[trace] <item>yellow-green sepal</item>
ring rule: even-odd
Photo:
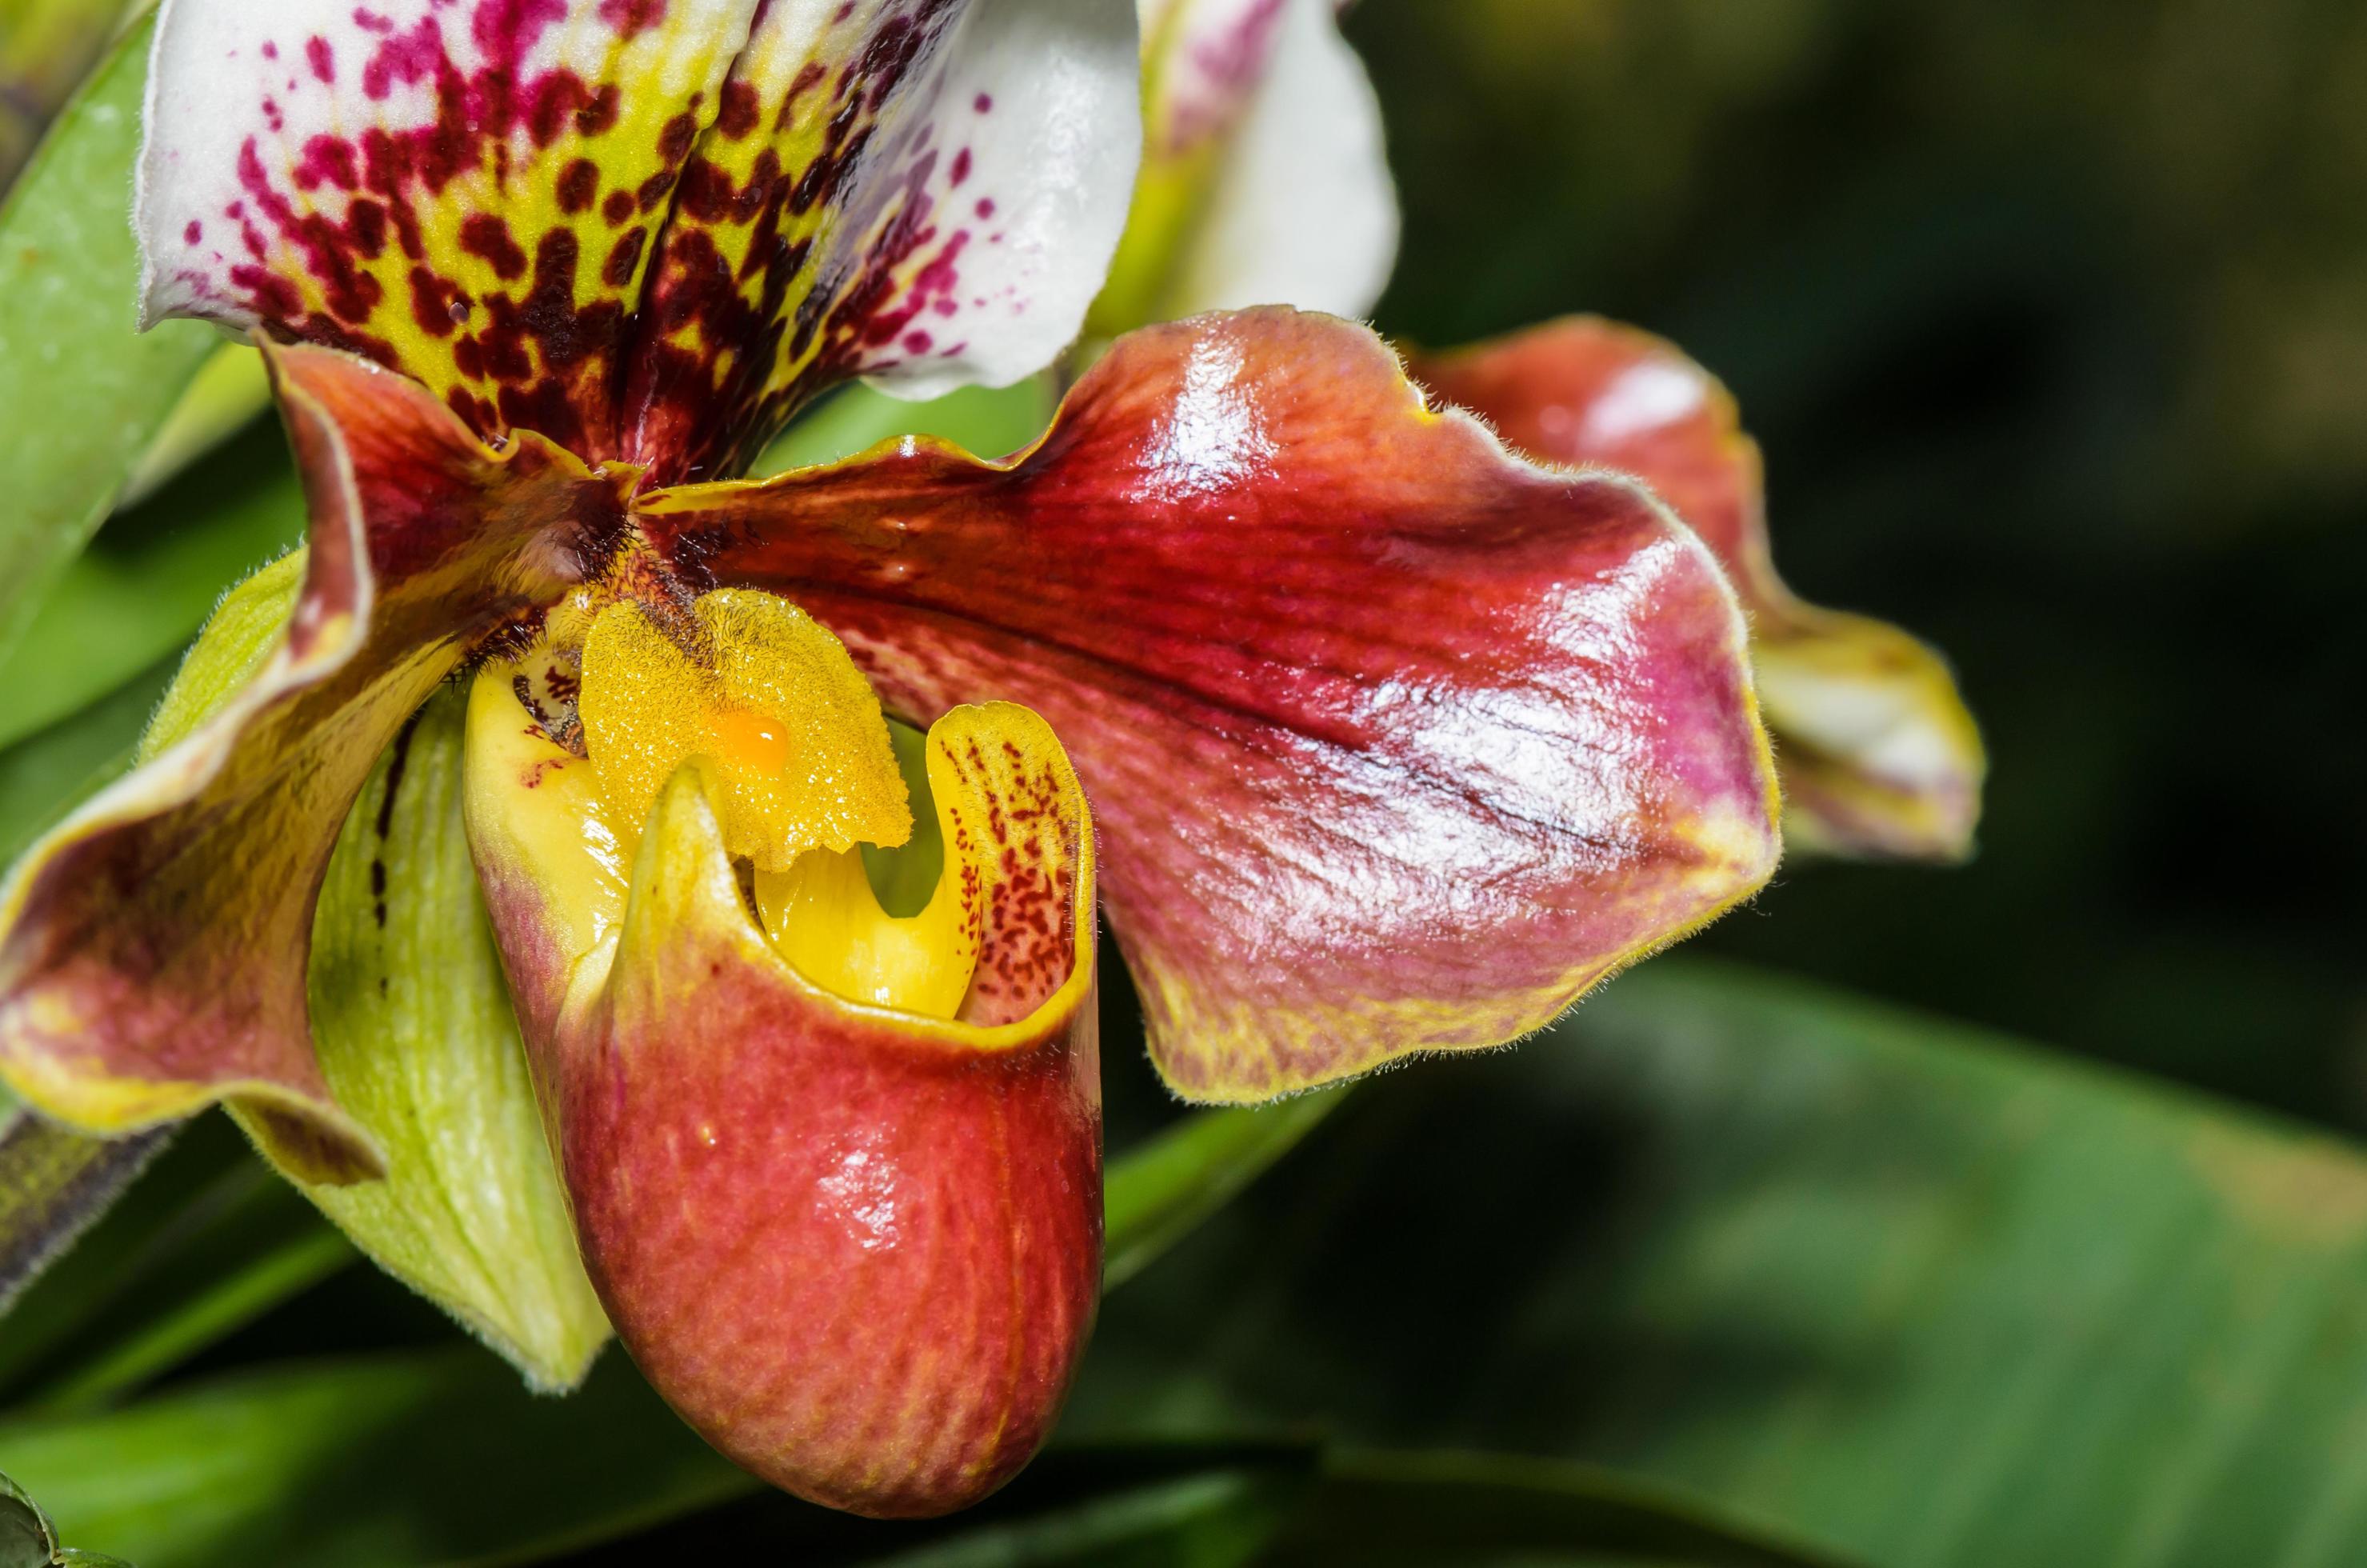
[[[611,1331],[580,1263],[462,826],[461,762],[466,700],[457,686],[433,698],[383,756],[344,824],[316,912],[307,989],[318,1061],[339,1106],[375,1138],[387,1155],[386,1179],[336,1187],[292,1180],[380,1267],[436,1302],[514,1364],[538,1390],[566,1390],[580,1381]]]

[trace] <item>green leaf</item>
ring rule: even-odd
[[[0,1425],[0,1453],[75,1537],[153,1568],[195,1565],[352,1568],[503,1560],[613,1535],[742,1493],[753,1483],[707,1449],[651,1394],[621,1357],[609,1358],[576,1394],[561,1401],[530,1395],[505,1364],[470,1346],[452,1350],[285,1368],[162,1395],[119,1412],[76,1419],[18,1418]]]
[[[1511,1055],[1432,1064],[1366,1085],[1326,1134],[1323,1155],[1280,1170],[1106,1308],[1070,1428],[1080,1436],[1319,1420],[1365,1442],[1528,1450],[1654,1476],[1837,1551],[1887,1565],[2314,1565],[2367,1561],[2367,1162],[2347,1146],[2188,1095],[2080,1066],[1975,1031],[1742,970],[1663,959],[1618,982],[1565,1024]]]
[[[74,1413],[104,1407],[120,1393],[140,1387],[351,1263],[354,1253],[343,1236],[325,1229],[303,1229],[276,1240],[251,1257],[213,1272],[196,1289],[163,1302],[130,1332],[117,1335],[90,1362],[45,1384],[26,1408],[41,1413]]]
[[[666,1529],[646,1560],[891,1562],[904,1568],[1069,1563],[1421,1562],[1473,1561],[1462,1548],[1624,1551],[1629,1560],[1792,1568],[1833,1561],[1791,1551],[1663,1489],[1579,1468],[1480,1455],[1329,1454],[1304,1441],[1057,1450],[976,1517],[924,1527],[857,1521],[770,1494],[703,1447],[615,1357],[570,1400],[536,1399],[488,1357],[443,1352],[338,1361],[224,1379],[95,1419],[0,1423],[0,1449],[77,1533],[154,1567],[413,1568],[417,1564],[536,1561],[742,1497],[736,1515]],[[1284,1525],[1292,1543],[1262,1555]]]
[[[81,708],[187,643],[228,585],[299,543],[306,513],[300,487],[277,426],[260,426],[207,458],[160,494],[119,514],[62,574],[33,615],[24,636],[0,661],[0,688],[19,694],[0,714],[0,744],[5,744]]]
[[[196,373],[126,480],[117,506],[128,508],[149,497],[252,422],[272,402],[269,377],[259,352],[247,344],[229,343],[218,347]]]
[[[1182,1472],[1101,1486],[1052,1508],[1032,1509],[1014,1520],[958,1524],[939,1540],[912,1550],[876,1549],[860,1556],[885,1568],[1056,1568],[1056,1564],[1096,1568],[1229,1568],[1256,1561],[1305,1494],[1312,1471],[1313,1453],[1300,1449],[1243,1455],[1186,1452],[1154,1456],[1162,1468]],[[1048,1459],[1034,1480],[1039,1486],[1062,1468],[1059,1459]],[[1034,1490],[1024,1480],[1005,1507]],[[1091,1464],[1104,1455],[1061,1456]]]
[[[0,415],[10,434],[10,506],[0,513],[0,652],[6,651],[59,572],[89,540],[189,382],[222,340],[212,329],[191,322],[169,322],[142,335],[135,331],[139,257],[127,216],[152,21],[129,31],[59,120],[0,210]]]
[[[128,9],[125,0],[0,0],[0,190],[4,188],[40,133],[50,115],[85,74]]]
[[[192,1122],[119,1204],[25,1294],[0,1331],[0,1386],[22,1407],[68,1413],[98,1407],[171,1369],[352,1261],[353,1252],[289,1187],[255,1162],[225,1119],[208,1117]]]
[[[1371,1568],[1592,1562],[1614,1556],[1622,1563],[1684,1563],[1702,1568],[1829,1568],[1840,1560],[1799,1551],[1720,1517],[1699,1500],[1601,1470],[1507,1455],[1337,1449],[1308,1441],[1055,1449],[1003,1502],[1033,1504],[1032,1493],[1076,1493],[1058,1506],[1021,1506],[1016,1518],[959,1526],[941,1540],[875,1560],[885,1568],[1048,1568],[1056,1564],[1216,1565],[1256,1562],[1276,1568]],[[792,1512],[778,1503],[745,1513],[773,1529],[741,1528],[734,1542],[747,1551],[780,1540]]]
[[[97,701],[8,746],[0,747],[0,868],[11,863],[38,836],[75,804],[122,771],[175,668],[170,660],[151,667]]]
[[[1799,1568],[1842,1560],[1779,1541],[1771,1535],[1718,1517],[1702,1499],[1611,1471],[1511,1455],[1345,1449],[1325,1455],[1319,1483],[1271,1554],[1276,1563],[1374,1568],[1518,1560],[1534,1564],[1540,1554],[1615,1556],[1621,1562],[1682,1562],[1704,1568]]]
[[[1114,1290],[1130,1279],[1250,1184],[1342,1103],[1350,1089],[1343,1087],[1297,1096],[1270,1107],[1195,1111],[1112,1164],[1106,1176],[1104,1290]]]
[[[0,1474],[0,1568],[48,1568],[58,1547],[52,1528],[44,1511],[10,1478]]]

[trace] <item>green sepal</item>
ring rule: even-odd
[[[135,766],[146,764],[193,733],[243,688],[281,642],[303,583],[307,556],[300,547],[255,572],[226,592],[186,656],[140,741],[133,758]]]
[[[456,687],[434,697],[389,750],[348,816],[327,873],[314,923],[307,987],[317,1060],[338,1105],[377,1138],[390,1163],[387,1179],[341,1187],[296,1185],[376,1263],[439,1305],[515,1365],[537,1390],[561,1391],[579,1383],[611,1331],[580,1263],[462,825],[463,697]]]

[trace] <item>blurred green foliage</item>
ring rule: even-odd
[[[0,183],[5,183],[28,154],[47,121],[88,71],[126,15],[141,7],[146,0],[0,0]]]

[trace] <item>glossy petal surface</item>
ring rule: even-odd
[[[1977,732],[1940,655],[1895,626],[1803,603],[1776,575],[1769,548],[1761,459],[1724,387],[1664,340],[1597,318],[1578,317],[1546,324],[1488,344],[1416,360],[1416,379],[1491,422],[1512,445],[1544,461],[1623,469],[1648,482],[1704,540],[1730,571],[1752,619],[1753,654],[1765,716],[1775,735],[1786,799],[1786,835],[1795,844],[1844,853],[1947,860],[1969,854],[1986,763]]]
[[[1467,415],[1428,413],[1387,348],[1364,329],[1325,317],[1263,310],[1149,330],[1123,340],[1076,388],[1043,444],[1003,466],[924,444],[753,485],[708,485],[643,497],[642,528],[689,571],[789,596],[845,638],[893,712],[921,722],[962,701],[1001,693],[1042,711],[1075,756],[1104,829],[1104,891],[1142,993],[1155,1059],[1173,1087],[1201,1100],[1255,1100],[1358,1073],[1414,1051],[1495,1045],[1546,1023],[1602,976],[1706,920],[1763,882],[1777,853],[1772,765],[1757,722],[1737,605],[1708,552],[1633,483],[1614,476],[1554,474],[1513,458]]]
[[[756,923],[697,766],[678,772],[640,834],[619,919],[602,926],[570,922],[571,858],[585,855],[570,793],[588,767],[561,752],[534,756],[504,682],[481,678],[472,706],[470,835],[498,893],[493,903],[587,1266],[621,1338],[661,1394],[722,1452],[771,1483],[832,1506],[886,1517],[936,1514],[976,1501],[1018,1470],[1048,1432],[1089,1332],[1098,1296],[1102,1215],[1093,947],[1093,844],[1076,777],[1040,719],[1004,704],[951,713],[930,735],[930,767],[948,848],[944,896],[960,903],[978,968],[957,1017],[946,1019],[849,999],[816,984]]]
[[[1145,39],[1145,154],[1126,234],[1091,322],[1102,335],[1209,311],[1282,302],[1353,317],[1368,312],[1389,276],[1399,233],[1396,195],[1386,160],[1379,105],[1361,62],[1339,33],[1331,0],[1138,0]]]
[[[146,256],[146,315],[187,314],[350,348],[419,378],[481,433],[531,428],[591,459],[628,453],[669,473],[700,473],[752,451],[787,407],[834,378],[864,373],[908,381],[917,394],[1030,373],[1071,336],[1114,245],[1134,166],[1134,30],[1117,0],[393,0],[349,8],[281,0],[166,0],[157,33],[137,218]]]
[[[597,476],[537,437],[520,437],[504,456],[491,455],[415,384],[335,352],[299,347],[277,358],[279,392],[313,517],[310,552],[268,569],[227,599],[159,710],[137,768],[48,834],[0,886],[0,1074],[31,1103],[62,1119],[100,1131],[146,1125],[226,1097],[241,1101],[284,1164],[313,1179],[345,1179],[379,1171],[379,1154],[331,1102],[309,1041],[304,960],[320,882],[351,801],[402,722],[477,642],[561,592],[617,526],[630,475]]]

